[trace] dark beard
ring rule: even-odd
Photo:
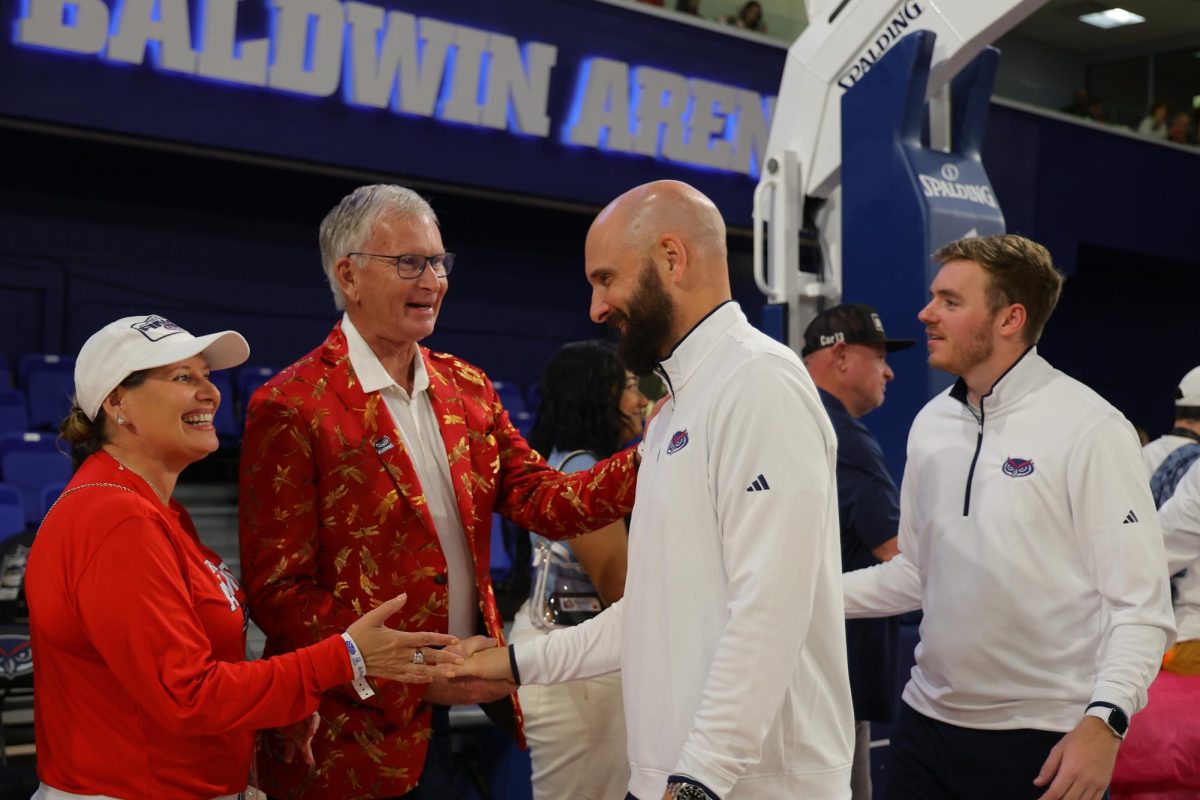
[[[618,355],[630,371],[638,375],[644,375],[651,372],[672,344],[669,340],[675,321],[674,307],[652,262],[648,261],[644,266],[639,276],[636,295],[630,301],[628,314],[618,311],[612,313],[607,322],[615,327],[625,321],[625,327],[618,344]]]

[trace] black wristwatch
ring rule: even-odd
[[[1099,719],[1120,739],[1124,739],[1129,723],[1128,717],[1123,710],[1114,704],[1100,701],[1096,701],[1088,705],[1084,716],[1093,716]]]
[[[667,793],[672,800],[716,800],[703,786],[695,783],[677,779],[676,775],[672,776],[667,785]]]

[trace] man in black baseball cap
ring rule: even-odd
[[[881,320],[873,307],[865,304],[844,304],[827,309],[819,314],[807,327],[804,334],[805,344],[801,354],[805,358],[816,351],[839,343],[854,344],[882,344],[887,353],[905,349],[913,345],[914,339],[888,339]]]
[[[846,304],[824,310],[805,330],[802,354],[838,437],[837,476],[843,572],[874,565],[898,554],[899,496],[877,439],[858,418],[883,404],[886,384],[895,376],[886,361],[886,354],[912,346],[913,340],[888,339],[876,310],[864,304]],[[871,796],[870,765],[870,721],[893,722],[896,712],[896,673],[899,663],[897,618],[851,620],[846,623],[849,672],[854,709],[856,741],[852,782],[853,800],[868,800]]]

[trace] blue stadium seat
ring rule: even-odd
[[[26,530],[26,518],[23,498],[19,490],[15,487],[6,483],[0,483],[0,543],[15,535],[22,533]]]
[[[540,391],[537,383],[535,382],[528,387],[525,395],[527,412],[536,413],[540,405]]]
[[[0,389],[0,435],[11,433],[24,433],[29,429],[25,395],[18,390],[12,389]]]
[[[494,381],[493,385],[502,403],[511,416],[526,411],[525,401],[520,387],[516,383],[505,381]]]
[[[238,416],[235,412],[235,399],[231,374],[227,369],[211,372],[210,380],[221,393],[221,401],[214,419],[214,424],[217,433],[223,444],[235,442],[241,433],[242,426]]]
[[[244,421],[245,410],[248,406],[249,401],[254,392],[278,372],[277,368],[262,366],[250,366],[241,368],[237,380],[237,398],[241,416]]]
[[[12,388],[14,384],[8,360],[3,354],[0,354],[0,388],[5,389]]]
[[[42,493],[46,484],[67,483],[71,475],[71,464],[69,458],[57,448],[54,435],[44,433],[26,433],[21,435],[12,434],[0,437],[0,474],[4,481],[17,488],[22,495],[26,523],[35,524],[40,521]]]
[[[74,390],[74,358],[50,354],[30,354],[21,359],[19,369],[19,384],[24,389],[28,405],[28,425],[31,430],[56,430],[70,409]]]
[[[512,558],[506,546],[503,530],[503,519],[500,515],[493,513],[492,517],[490,555],[490,572],[493,581],[505,581],[511,576],[513,567]]]
[[[510,417],[513,423],[524,437],[528,438],[534,419],[534,415],[528,412],[522,411],[522,412],[510,413]]]
[[[66,487],[66,482],[55,482],[42,487],[39,519],[44,519],[45,515],[58,499]]]
[[[56,436],[52,434],[35,432],[25,432],[21,433],[0,435],[0,465],[9,454],[20,451],[47,452],[57,452],[61,454],[56,445]]]

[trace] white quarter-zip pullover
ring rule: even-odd
[[[522,683],[552,683],[622,670],[631,772],[630,792],[641,800],[659,800],[671,774],[687,775],[726,800],[848,800],[853,741],[853,718],[846,666],[835,477],[836,437],[810,377],[795,353],[752,328],[733,302],[718,307],[684,338],[661,366],[674,396],[647,429],[630,534],[626,592],[622,601],[586,623],[513,648]]]
[[[1174,633],[1162,538],[1135,431],[1119,412],[1087,387],[1054,369],[1031,349],[998,381],[976,411],[967,404],[963,381],[929,401],[912,425],[901,495],[900,556],[890,562],[845,575],[846,615],[865,618],[924,608],[917,662],[902,698],[917,711],[936,720],[969,728],[1071,731],[1090,701],[1112,702],[1130,715],[1144,707],[1147,688]]]

